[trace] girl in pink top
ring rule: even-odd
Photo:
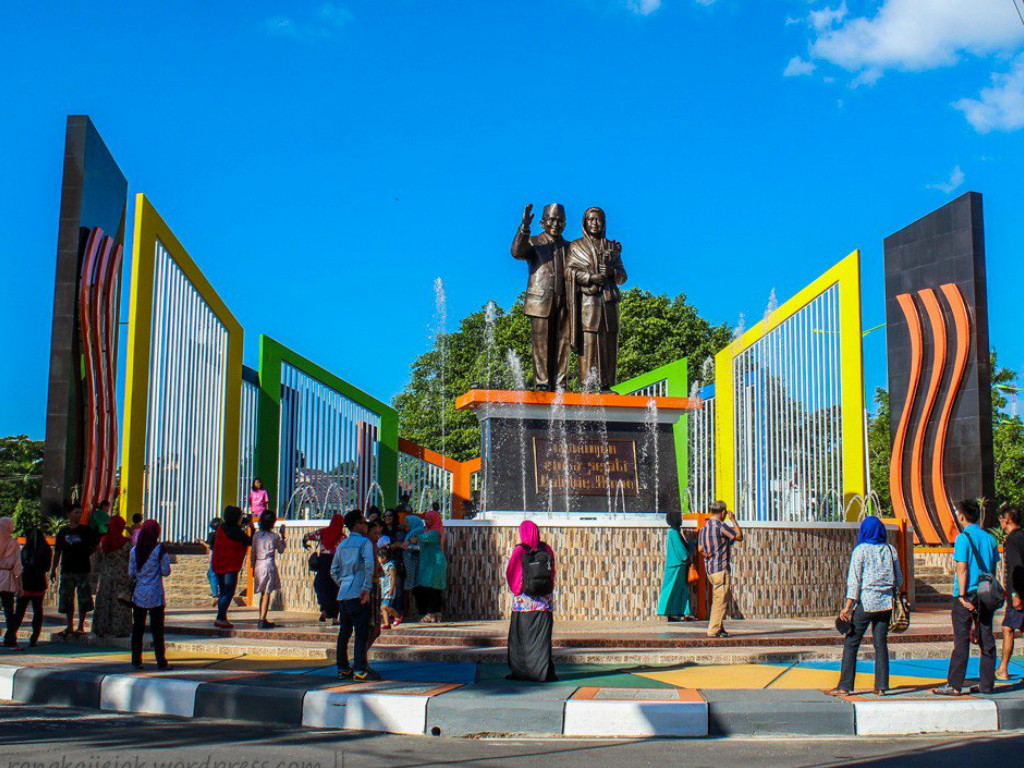
[[[249,494],[249,511],[252,519],[253,525],[258,525],[259,517],[268,509],[269,503],[269,497],[260,478],[254,478],[251,490]]]

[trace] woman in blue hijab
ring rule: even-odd
[[[854,687],[857,656],[862,639],[868,627],[872,629],[875,654],[875,695],[886,695],[889,684],[889,657],[887,640],[894,602],[903,580],[896,549],[887,542],[887,531],[881,519],[870,515],[861,522],[857,544],[851,556],[848,572],[846,602],[839,618],[851,627],[846,636],[839,684],[830,694],[838,696],[850,695]]]

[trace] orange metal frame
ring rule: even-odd
[[[452,488],[452,516],[458,520],[464,517],[466,504],[471,499],[472,483],[472,473],[480,471],[482,463],[480,457],[464,462],[460,462],[430,449],[421,446],[403,438],[399,438],[398,447],[400,452],[414,457],[451,473],[453,477]]]

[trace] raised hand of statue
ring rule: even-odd
[[[532,203],[526,205],[524,209],[521,226],[525,229],[529,230],[532,223],[533,217],[532,211],[533,207]]]

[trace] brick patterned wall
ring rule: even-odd
[[[734,600],[729,614],[735,618],[762,618],[784,616],[826,616],[836,613],[841,606],[849,556],[856,543],[856,530],[828,528],[801,529],[745,528],[746,539],[735,548],[733,563]],[[655,616],[663,568],[665,532],[664,528],[588,527],[542,528],[542,537],[554,548],[558,567],[556,609],[560,617],[569,620],[600,619],[646,620]],[[510,597],[504,583],[504,569],[510,552],[517,539],[514,527],[451,527],[448,532],[449,586],[446,597],[446,617],[456,620],[497,619],[508,615]]]
[[[855,529],[814,528],[802,529],[746,527],[746,539],[735,548],[733,564],[734,598],[730,613],[733,618],[760,618],[784,616],[827,616],[835,613],[841,605],[849,556],[856,541]],[[661,584],[665,542],[665,528],[597,527],[542,527],[542,536],[555,550],[558,568],[556,606],[559,617],[568,620],[603,619],[636,620],[654,618]],[[455,620],[503,619],[508,616],[510,597],[503,578],[507,559],[518,538],[516,527],[452,526],[447,529],[447,551],[449,555],[449,587],[446,594],[446,617]],[[283,588],[275,599],[273,609],[314,613],[318,611],[307,565],[309,551],[301,549],[301,535],[314,527],[288,527],[288,548],[278,561]],[[170,603],[176,607],[203,607],[211,605],[206,587],[206,555],[177,554],[167,586]]]

